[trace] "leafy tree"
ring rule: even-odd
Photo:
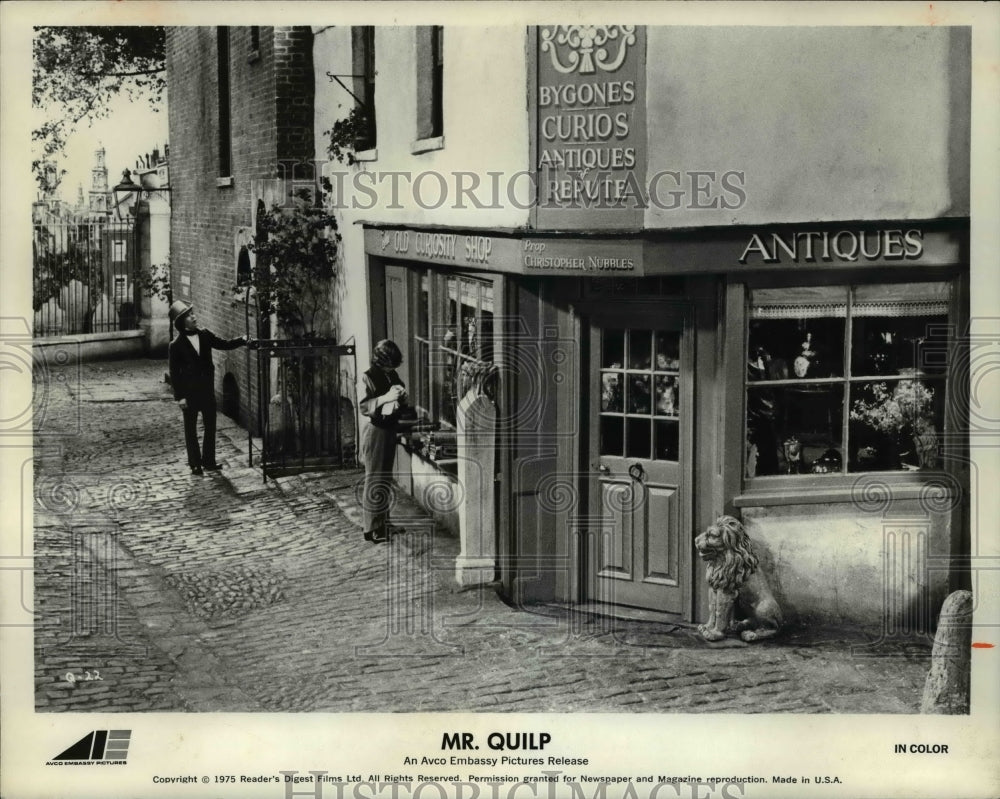
[[[101,252],[84,238],[70,240],[61,248],[54,247],[50,242],[34,242],[34,264],[33,277],[34,281],[33,304],[34,310],[39,310],[51,297],[58,297],[61,288],[75,279],[87,286],[92,292],[92,296],[98,296],[103,289],[103,273],[99,266],[95,268],[94,264],[100,264]]]
[[[40,157],[33,161],[32,168],[41,189],[54,189],[42,168],[42,162],[56,158],[63,150],[67,140],[82,120],[105,117],[109,112],[111,98],[121,95],[134,99],[156,100],[161,97],[166,88],[165,43],[165,28],[157,26],[127,27],[46,26],[36,27],[33,43],[33,105],[48,114],[48,119],[32,132],[32,137],[40,146]],[[64,173],[56,172],[54,179],[56,186]]]
[[[283,333],[292,338],[311,337],[322,331],[317,329],[331,314],[330,299],[331,282],[337,271],[341,238],[335,216],[321,203],[325,192],[320,192],[317,199],[309,189],[299,189],[285,206],[275,205],[258,218],[257,240],[252,247],[256,254],[252,283],[257,293],[257,301],[262,316],[275,315]],[[327,180],[324,189],[329,190]]]

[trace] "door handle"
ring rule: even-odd
[[[630,477],[640,483],[644,481],[645,471],[643,465],[637,461],[629,467],[628,472]]]

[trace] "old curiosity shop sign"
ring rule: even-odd
[[[478,268],[504,272],[546,274],[603,273],[632,273],[641,271],[642,255],[642,241],[613,239],[570,240],[502,237],[473,233],[403,229],[376,230],[369,227],[366,231],[366,251],[371,254],[386,257],[390,256],[464,268]]]
[[[628,229],[642,226],[646,167],[645,76],[645,30],[640,26],[572,26],[541,26],[537,30],[536,120],[533,147],[537,180],[537,228]]]
[[[864,227],[788,230],[746,230],[668,233],[648,239],[612,235],[587,236],[504,231],[365,227],[365,252],[376,257],[418,261],[453,268],[536,275],[640,277],[649,275],[715,273],[757,268],[778,269],[852,269],[877,266],[899,268],[945,266],[962,262],[967,228],[926,229],[898,223],[898,227]]]

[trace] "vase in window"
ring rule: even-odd
[[[786,468],[786,473],[791,474],[798,474],[802,472],[802,445],[798,438],[793,436],[784,441],[782,445]]]
[[[893,336],[891,332],[885,331],[877,334],[870,346],[867,359],[867,370],[870,375],[885,375],[895,373],[896,367],[893,343]]]
[[[810,371],[815,372],[815,361],[816,353],[812,346],[812,337],[811,333],[806,333],[806,339],[801,345],[802,351],[795,359],[793,363],[793,370],[796,377],[803,378],[810,376]]]
[[[938,438],[935,426],[930,421],[920,420],[914,425],[913,440],[914,449],[917,457],[919,469],[932,469],[937,467],[938,453]]]

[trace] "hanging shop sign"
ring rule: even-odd
[[[625,229],[642,227],[646,168],[645,28],[633,25],[573,26],[541,26],[536,29],[536,66],[531,94],[533,103],[532,150],[534,162],[536,227],[570,229]]]

